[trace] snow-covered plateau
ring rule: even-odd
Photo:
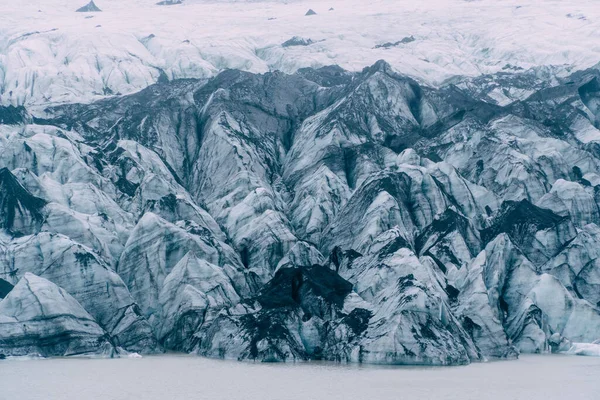
[[[0,357],[87,355],[114,356],[179,351],[217,358],[269,361],[323,360],[383,364],[453,365],[540,352],[597,355],[600,336],[600,79],[597,9],[592,2],[445,1],[425,2],[384,1],[206,2],[188,0],[181,4],[158,5],[153,1],[111,1],[40,0],[0,6]]]
[[[417,1],[409,0],[326,0],[250,1],[186,0],[181,4],[158,6],[158,0],[95,0],[100,12],[76,12],[88,0],[6,0],[0,2],[0,105],[44,105],[48,103],[89,101],[110,94],[126,94],[140,90],[164,76],[169,79],[210,77],[227,68],[259,73],[278,70],[291,74],[300,68],[335,65],[357,72],[383,58],[400,72],[421,79],[427,84],[436,85],[456,75],[474,76],[485,73],[552,65],[569,69],[590,67],[600,61],[600,8],[595,0],[482,0],[478,1],[446,0]],[[304,16],[311,8],[317,15]]]

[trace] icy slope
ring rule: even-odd
[[[483,1],[441,0],[416,2],[405,0],[333,0],[327,1],[301,0],[287,2],[269,1],[215,1],[187,0],[182,4],[161,7],[153,0],[98,0],[96,4],[103,12],[75,13],[86,1],[69,0],[25,0],[17,2],[3,1],[0,5],[0,104],[29,105],[65,102],[87,102],[107,95],[137,91],[162,78],[210,77],[227,68],[256,72],[279,70],[289,73],[303,67],[316,67],[335,64],[354,72],[383,58],[399,71],[435,85],[455,75],[474,75],[541,66],[555,65],[567,68],[586,68],[600,61],[597,33],[600,28],[600,10],[594,0]],[[498,99],[508,96],[523,97],[530,93],[530,88],[508,88],[490,93]],[[295,37],[300,45],[281,45]],[[304,16],[312,8],[317,15]]]
[[[32,273],[62,288],[89,314],[113,346],[140,352],[176,350],[223,358],[281,361],[320,359],[389,364],[462,364],[494,357],[512,358],[523,352],[563,351],[555,343],[591,343],[600,338],[600,128],[600,70],[592,68],[561,77],[544,68],[458,79],[435,88],[395,71],[387,62],[380,61],[356,74],[337,67],[259,74],[229,69],[208,80],[187,79],[162,82],[127,96],[116,96],[89,104],[69,104],[46,108],[44,119],[31,116],[24,107],[0,107],[6,122],[0,126],[0,228],[0,275],[3,299],[31,297],[20,282]],[[0,326],[8,354],[16,353],[21,333]],[[524,100],[514,100],[523,86],[534,92]],[[502,99],[493,99],[499,84],[505,91]],[[47,331],[43,317],[40,330]]]
[[[110,351],[111,347],[104,332],[78,302],[61,288],[50,282],[31,273],[26,273],[5,299],[0,301],[0,352],[7,355],[19,356],[31,354],[39,354],[43,356],[62,355],[80,355],[91,354],[106,350]]]

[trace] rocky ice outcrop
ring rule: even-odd
[[[597,244],[600,233],[600,228],[594,224],[589,224],[579,230],[577,236],[565,246],[563,250],[554,257],[548,262],[542,266],[542,271],[550,274],[558,278],[566,289],[576,297],[585,299],[593,305],[598,306],[600,305],[599,285],[597,264],[598,250]]]
[[[282,43],[282,47],[304,46],[307,46],[312,44],[316,42],[309,38],[307,39],[297,36],[295,36],[291,38]]]
[[[76,12],[98,12],[102,11],[96,5],[93,0],[91,0],[88,4],[76,10]]]
[[[515,251],[509,238],[504,235],[498,237],[494,242],[489,244],[483,251],[466,266],[460,270],[454,269],[449,273],[449,282],[455,297],[454,302],[456,314],[477,345],[487,356],[502,357],[515,357],[518,353],[512,345],[504,326],[505,312],[502,307],[505,303],[501,303],[502,292],[507,273],[506,269],[512,269],[513,266],[507,263],[515,263],[518,267],[522,263],[528,264],[528,260],[511,253]]]
[[[221,242],[206,228],[190,222],[174,225],[151,213],[146,213],[132,232],[119,262],[118,272],[123,278],[140,308],[142,315],[147,318],[159,340],[166,341],[168,348],[187,348],[186,342],[190,340],[195,328],[202,323],[207,310],[223,308],[240,302],[240,295],[248,296],[258,283],[255,273],[244,269],[239,257],[230,246]]]
[[[219,313],[209,321],[195,334],[196,344],[192,351],[205,355],[237,359],[252,359],[266,361],[288,361],[314,359],[330,359],[347,360],[349,354],[333,352],[327,346],[338,346],[333,328],[351,323],[344,314],[342,310],[344,299],[351,291],[352,285],[325,267],[316,265],[311,267],[292,267],[279,269],[274,277],[248,305],[243,303]],[[331,324],[331,330],[326,327]]]
[[[165,0],[155,3],[158,5],[173,5],[182,4],[182,0]]]
[[[0,279],[0,299],[1,299],[7,296],[13,288],[14,286],[5,280],[4,279]]]
[[[351,265],[347,265],[339,271],[341,275],[353,283],[354,289],[364,302],[362,306],[371,311],[372,315],[360,344],[360,361],[387,364],[431,364],[435,365],[462,364],[481,359],[480,351],[450,310],[450,299],[445,289],[445,279],[437,264],[429,257],[418,258],[406,245],[403,237],[392,238],[378,253],[353,259]]]
[[[430,141],[420,142],[447,162],[458,168],[470,180],[496,193],[505,200],[518,201],[525,199],[535,203],[552,188],[552,184],[558,179],[571,180],[576,179],[576,172],[584,174],[598,170],[598,161],[591,154],[563,140],[554,137],[549,128],[536,122],[513,115],[507,115],[488,121],[477,121],[472,118],[465,118],[438,137]]]
[[[26,274],[33,273],[66,290],[98,324],[109,343],[129,351],[178,350],[214,357],[274,361],[323,359],[350,362],[445,365],[517,356],[519,352],[542,352],[600,338],[600,250],[599,205],[600,135],[596,137],[598,91],[593,80],[600,74],[595,68],[563,78],[546,71],[514,73],[495,77],[508,88],[504,100],[496,95],[491,77],[469,80],[465,78],[433,88],[395,72],[386,62],[380,62],[356,74],[337,68],[304,69],[291,76],[278,72],[257,75],[231,69],[209,80],[165,80],[138,93],[89,104],[73,104],[45,109],[44,118],[30,117],[25,110],[4,112],[10,122],[0,125],[1,228],[0,239],[0,297],[10,297]],[[525,97],[527,82],[533,92]]]
[[[6,230],[14,235],[21,235],[34,233],[40,229],[44,219],[42,210],[46,203],[43,199],[35,197],[30,193],[19,183],[14,175],[5,167],[0,170],[0,228]]]
[[[20,238],[0,247],[0,273],[10,282],[16,283],[26,272],[33,273],[60,286],[76,299],[112,337],[114,343],[127,349],[143,351],[152,351],[157,345],[146,320],[140,315],[139,310],[123,280],[96,254],[84,246],[63,235],[43,232],[37,235]]]
[[[570,241],[575,238],[577,231],[570,219],[553,213],[552,211],[535,206],[527,200],[516,202],[509,201],[503,203],[501,208],[491,222],[491,226],[481,231],[482,240],[486,243],[502,233],[506,233],[514,243],[520,247],[532,263],[539,266],[546,262],[559,252]]]
[[[162,312],[161,323],[158,336],[165,347],[173,349],[189,350],[194,342],[193,335],[196,331],[211,315],[240,302],[240,297],[229,278],[221,267],[215,265],[190,253],[188,253],[177,263],[166,277],[159,295],[159,301]]]
[[[574,224],[581,227],[592,223],[598,225],[600,222],[600,212],[594,196],[594,191],[576,182],[566,181],[562,179],[558,179],[553,185],[550,191],[540,199],[537,204],[541,207],[549,209],[560,215],[569,215]]]
[[[26,273],[8,295],[0,301],[0,354],[7,356],[37,355],[46,356],[62,355],[62,356],[95,354],[110,351],[111,345],[107,334],[73,297],[64,290],[47,280],[30,273]]]
[[[31,117],[23,106],[17,106],[10,105],[6,106],[0,106],[0,124],[11,125],[17,125],[32,121],[31,120]]]
[[[365,260],[360,267],[354,262],[352,271],[347,271],[348,281],[326,266],[314,265],[310,267],[285,267],[278,270],[273,278],[251,302],[222,311],[207,322],[195,335],[197,343],[193,351],[201,354],[228,358],[273,361],[320,359],[336,361],[390,364],[429,364],[442,365],[467,363],[480,357],[477,349],[458,321],[451,315],[445,294],[437,281],[434,261],[425,261],[423,265],[408,249],[400,249],[383,262],[376,257]]]

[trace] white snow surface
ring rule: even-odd
[[[478,1],[450,0],[415,1],[411,0],[297,0],[281,1],[185,0],[181,5],[159,6],[156,0],[99,0],[95,2],[102,12],[76,13],[76,9],[86,4],[86,0],[2,0],[0,4],[0,104],[36,106],[68,102],[88,102],[110,94],[124,94],[139,90],[156,81],[162,69],[169,79],[210,77],[224,69],[233,68],[256,72],[279,70],[290,73],[302,67],[316,67],[336,64],[348,70],[359,70],[383,58],[396,69],[433,85],[457,75],[473,76],[517,67],[526,68],[544,65],[556,65],[568,68],[585,68],[600,62],[600,9],[596,0],[482,0]],[[281,47],[281,43],[295,36],[314,41],[308,46]],[[385,48],[376,46],[400,41],[411,36],[416,40]],[[314,9],[318,15],[305,16],[307,9]]]

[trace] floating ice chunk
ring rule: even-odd
[[[573,343],[571,347],[568,351],[564,352],[566,354],[578,355],[583,356],[591,356],[600,357],[600,343]]]

